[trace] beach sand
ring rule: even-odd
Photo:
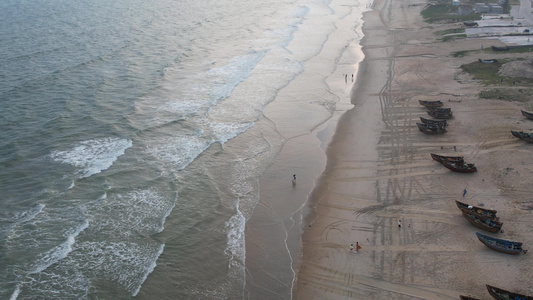
[[[297,299],[459,299],[459,295],[468,295],[481,299],[490,299],[485,284],[533,296],[533,263],[528,254],[513,256],[491,250],[477,240],[475,232],[480,230],[468,223],[455,205],[456,200],[497,210],[505,232],[490,235],[523,242],[525,250],[533,244],[532,205],[530,182],[532,175],[531,145],[511,136],[510,130],[532,130],[533,122],[521,116],[519,103],[479,99],[477,95],[483,87],[461,72],[459,66],[479,58],[473,55],[458,58],[451,55],[454,51],[474,50],[499,44],[498,40],[465,39],[448,42],[437,41],[434,31],[456,26],[424,23],[419,13],[426,4],[415,1],[376,0],[372,10],[365,14],[363,49],[365,57],[359,68],[356,88],[352,94],[353,107],[341,116],[334,135],[326,150],[327,162],[323,173],[309,197],[312,211],[304,216],[305,231],[302,238],[303,255],[295,268],[297,274],[292,298]],[[416,124],[420,116],[429,117],[417,100],[442,100],[455,114],[449,122],[448,133],[441,135],[425,135],[418,130]],[[452,172],[430,158],[431,152],[441,154],[464,155],[467,162],[476,163],[478,173],[466,174]],[[363,248],[357,253],[350,253],[349,246],[358,242]]]

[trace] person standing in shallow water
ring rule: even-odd
[[[293,185],[296,184],[296,174],[294,174],[293,177],[292,181]]]
[[[401,229],[401,220],[399,220],[398,223],[398,228]]]

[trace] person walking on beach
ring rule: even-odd
[[[361,247],[357,241],[356,244],[356,245],[354,253],[358,253],[358,252],[361,248]]]
[[[296,174],[294,174],[293,177],[292,182],[295,183],[296,181]]]
[[[354,252],[354,247],[353,242],[350,246],[350,254],[353,250]]]
[[[398,223],[398,228],[401,229],[401,220],[399,220]]]
[[[467,189],[465,188],[463,192],[463,196],[464,198],[467,193]]]

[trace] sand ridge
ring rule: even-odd
[[[532,205],[530,186],[532,172],[531,145],[512,137],[509,130],[525,130],[533,128],[533,122],[521,117],[519,104],[477,98],[482,86],[460,73],[459,65],[478,59],[472,56],[457,58],[450,56],[453,51],[478,49],[500,43],[496,40],[462,40],[443,43],[436,41],[433,28],[421,20],[420,12],[425,6],[415,1],[377,0],[365,17],[363,47],[365,58],[359,69],[356,89],[351,98],[355,106],[341,117],[336,133],[327,150],[328,160],[326,169],[311,196],[315,212],[309,219],[309,226],[303,237],[303,255],[293,295],[293,299],[459,299],[459,295],[469,295],[482,299],[489,299],[485,284],[533,296],[533,263],[528,254],[516,256],[508,255],[488,249],[477,240],[475,232],[480,231],[465,220],[455,205],[455,200],[497,209],[504,232],[495,234],[503,239],[523,241],[525,250],[533,243],[533,227],[529,225]],[[417,130],[416,124],[420,116],[429,117],[417,100],[442,100],[455,114],[449,122],[448,133],[443,135],[426,135]],[[431,153],[463,155],[467,161],[475,163],[479,171],[473,174],[453,173],[430,158]],[[359,242],[363,248],[356,254],[349,252],[349,244]],[[398,220],[402,220],[402,227],[398,229]],[[464,188],[468,193],[462,197]]]

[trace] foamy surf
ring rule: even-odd
[[[108,138],[96,139],[79,142],[70,149],[59,151],[58,149],[51,152],[50,157],[57,162],[69,164],[78,169],[77,173],[80,178],[91,176],[109,168],[116,161],[118,157],[124,154],[126,149],[130,148],[132,145],[132,140],[109,137]]]
[[[73,249],[72,247],[75,242],[75,238],[84,230],[89,226],[89,222],[86,219],[81,225],[70,232],[68,234],[65,242],[42,254],[38,257],[36,261],[32,263],[30,269],[28,273],[33,274],[41,272],[45,270],[52,265],[56,263],[60,260],[65,258]]]

